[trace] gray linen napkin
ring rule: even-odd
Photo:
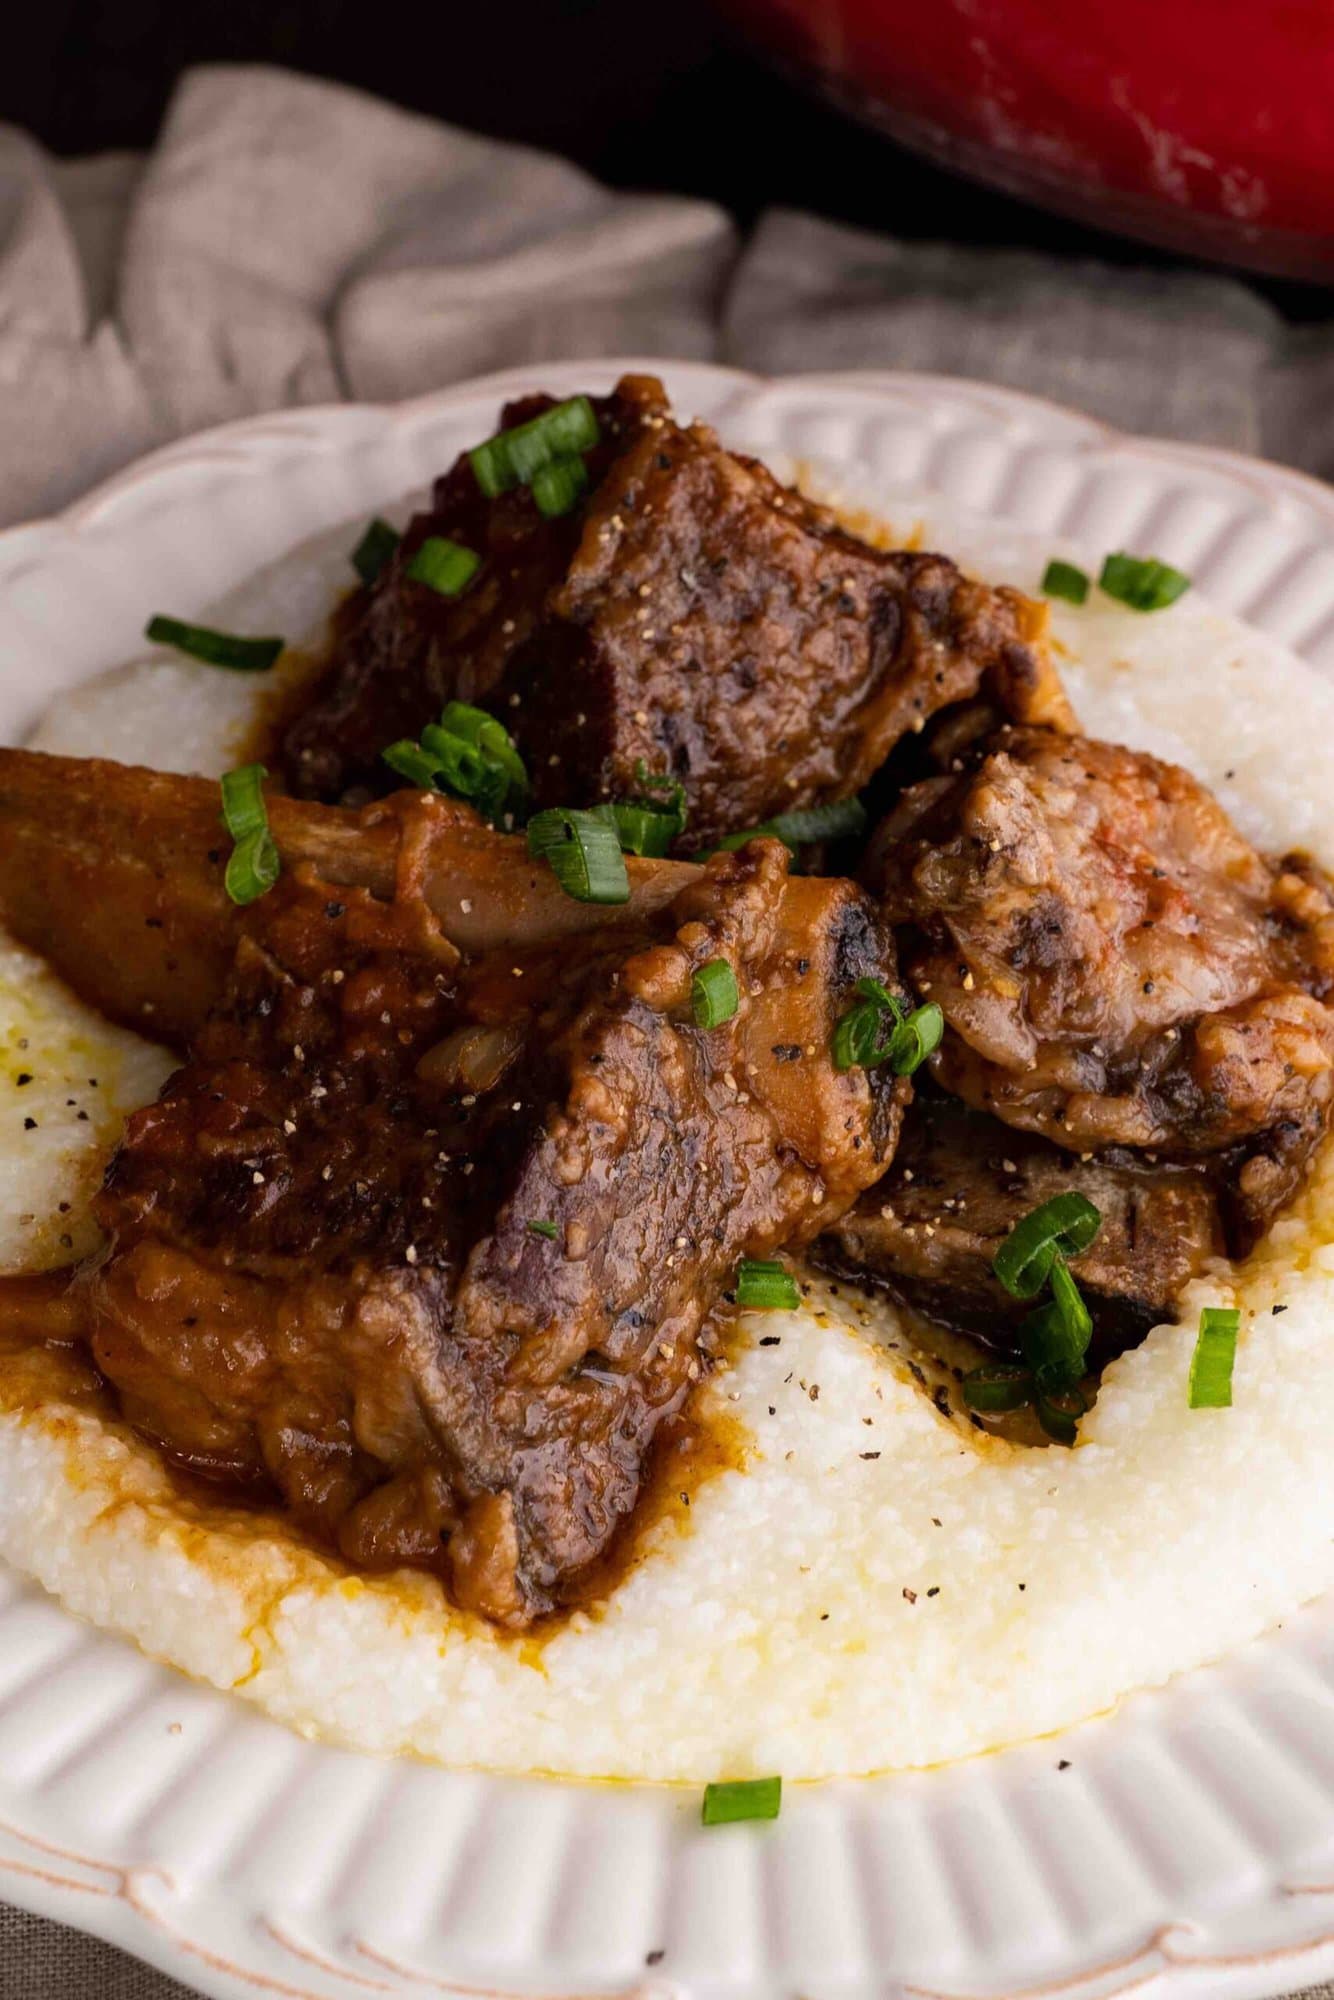
[[[660,353],[784,372],[874,365],[988,378],[1083,408],[1122,427],[1257,452],[1319,472],[1334,471],[1334,335],[1292,329],[1244,283],[1197,273],[1144,272],[887,240],[786,212],[766,216],[744,249],[725,215],[704,202],[607,192],[568,163],[449,129],[332,85],[268,69],[216,67],[183,79],[153,154],[57,163],[22,133],[0,128],[0,525],[56,508],[155,444],[227,418],[295,403],[403,397],[496,368],[575,354]],[[94,1941],[0,1906],[0,2000],[180,2000],[187,1990]]]

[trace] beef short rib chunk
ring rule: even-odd
[[[287,786],[296,796],[330,802],[357,802],[401,783],[381,760],[383,748],[402,737],[416,737],[450,699],[485,705],[493,694],[511,655],[542,622],[547,594],[565,577],[582,534],[582,512],[547,520],[523,487],[489,500],[481,491],[465,453],[434,485],[430,510],[413,518],[394,556],[373,584],[353,591],[334,619],[330,656],[308,703],[285,731],[280,758]],[[645,423],[662,416],[667,407],[662,385],[652,378],[625,377],[610,397],[593,399],[602,439],[587,459],[591,478],[598,479]],[[470,548],[484,560],[474,582],[458,597],[448,598],[406,574],[412,558],[427,537],[442,537]],[[552,406],[553,398],[538,394],[508,405],[501,413],[502,429],[526,421]]]
[[[568,1600],[636,1504],[653,1435],[701,1372],[701,1336],[743,1256],[763,1256],[827,1228],[890,1159],[908,1087],[878,1072],[837,1073],[828,1054],[832,1029],[860,976],[894,980],[892,948],[865,896],[850,884],[788,878],[786,851],[770,840],[712,861],[666,910],[555,944],[534,942],[464,962],[419,897],[384,903],[298,868],[246,916],[229,990],[158,1102],[132,1118],[98,1206],[111,1251],[84,1279],[95,1354],[129,1421],[195,1472],[278,1496],[304,1527],[361,1566],[421,1565],[441,1572],[461,1606],[515,1627]],[[693,1021],[692,973],[719,956],[732,964],[741,998],[736,1016],[712,1031]]]
[[[1217,1196],[1210,1178],[1199,1168],[1152,1166],[1130,1153],[1082,1161],[928,1088],[918,1092],[907,1114],[899,1145],[888,1172],[817,1245],[816,1260],[845,1276],[883,1287],[929,1318],[1007,1353],[1019,1352],[1018,1325],[1033,1306],[1011,1298],[995,1277],[991,1260],[1015,1224],[1045,1201],[1071,1190],[1085,1194],[1101,1212],[1102,1225],[1092,1247],[1070,1265],[1094,1319],[1093,1360],[1096,1366],[1143,1338],[1154,1325],[1170,1319],[1184,1285],[1224,1249]]]
[[[728,453],[709,429],[663,423],[647,428],[610,469],[588,508],[584,534],[565,580],[549,594],[546,619],[512,657],[501,690],[501,711],[531,755],[530,764],[539,804],[634,794],[637,767],[669,772],[685,786],[691,816],[686,845],[703,846],[785,810],[844,799],[858,792],[901,739],[939,709],[987,690],[1008,715],[1034,715],[1063,700],[1040,641],[1044,613],[1014,593],[969,582],[944,556],[876,551],[838,528],[832,515],[785,488],[759,463]]]
[[[1325,885],[1292,860],[1272,866],[1249,845],[1211,794],[1186,771],[1139,752],[1039,728],[1002,729],[976,763],[909,789],[875,838],[866,871],[899,935],[906,973],[944,1011],[948,1031],[932,1063],[938,1080],[978,1108],[1081,1153],[1125,1145],[1184,1159],[1227,1155],[1235,1164],[1229,1201],[1235,1244],[1245,1247],[1298,1182],[1334,1102],[1334,909]]]
[[[1014,592],[968,581],[944,556],[877,550],[841,529],[831,513],[785,488],[758,462],[727,452],[709,428],[676,424],[655,381],[627,377],[597,408],[604,439],[589,459],[591,495],[574,513],[544,522],[526,490],[484,499],[465,456],[437,485],[431,515],[418,518],[383,577],[351,599],[337,622],[332,658],[310,708],[288,730],[283,753],[287,783],[301,795],[334,800],[394,783],[379,754],[395,738],[417,735],[451,697],[490,707],[511,731],[530,770],[537,805],[583,805],[640,791],[641,768],[681,780],[691,815],[685,847],[701,848],[788,810],[846,798],[858,792],[900,740],[947,706],[982,699],[1001,716],[1074,726],[1044,643],[1045,611]],[[462,597],[446,600],[406,575],[408,560],[426,534],[445,535],[478,551],[484,565]],[[547,398],[505,411],[505,424],[533,413]]]

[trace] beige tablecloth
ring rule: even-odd
[[[566,163],[434,124],[337,87],[270,70],[218,67],[185,77],[153,154],[56,163],[20,131],[0,129],[0,525],[57,507],[158,442],[243,413],[340,398],[395,399],[496,368],[575,354],[660,353],[783,371],[872,365],[978,376],[1076,405],[1125,428],[1229,446],[1334,473],[1334,338],[1323,329],[1292,331],[1245,283],[1207,275],[1152,273],[877,238],[798,214],[771,212],[745,244],[717,208],[668,196],[611,194]],[[185,1990],[99,1945],[0,1907],[0,2000],[170,2000]],[[886,155],[885,216],[894,216],[893,158]]]

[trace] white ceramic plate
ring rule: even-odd
[[[83,1625],[0,1569],[0,1895],[113,1940],[220,2000],[252,1996],[638,1994],[688,2000],[897,2000],[897,1996],[1263,1996],[1334,1972],[1334,1605],[1309,1608],[1268,1639],[1064,1736],[942,1771],[790,1790],[777,1825],[701,1831],[696,1792],[503,1780],[359,1757],[304,1741]],[[0,738],[18,739],[57,692],[133,652],[164,575],[187,616],[296,541],[420,486],[486,429],[507,390],[608,387],[624,366],[664,373],[678,408],[718,423],[729,441],[766,455],[844,467],[847,494],[894,514],[893,495],[933,489],[954,505],[1098,551],[1129,545],[1178,562],[1217,600],[1334,674],[1334,493],[1296,474],[1222,454],[1133,440],[1031,399],[941,379],[865,373],[770,382],[697,365],[603,362],[536,366],[395,409],[333,408],[241,423],[159,453],[57,519],[0,535]]]

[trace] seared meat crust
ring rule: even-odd
[[[1187,772],[1141,753],[1040,729],[1004,729],[975,767],[910,788],[876,837],[867,870],[889,920],[902,928],[905,967],[917,989],[941,1004],[949,1030],[932,1064],[939,1081],[973,1105],[1083,1153],[1123,1145],[1188,1158],[1235,1150],[1234,1224],[1239,1238],[1251,1237],[1290,1193],[1327,1121],[1334,1085],[1334,909],[1323,887],[1293,863],[1271,868],[1243,839],[1216,801]]]
[[[461,1605],[518,1626],[567,1598],[636,1503],[653,1434],[698,1376],[700,1332],[743,1255],[763,1256],[826,1228],[881,1170],[892,1152],[907,1087],[877,1073],[836,1073],[828,1038],[858,976],[893,977],[892,951],[865,898],[848,883],[788,882],[786,853],[776,841],[716,859],[659,919],[462,963],[419,900],[386,905],[298,870],[249,914],[227,997],[158,1103],[133,1117],[98,1206],[113,1249],[85,1281],[96,1357],[133,1423],[195,1471],[276,1490],[300,1522],[362,1566],[416,1564],[442,1569]],[[734,966],[742,1003],[731,1023],[705,1032],[692,1020],[691,974],[720,955]]]

